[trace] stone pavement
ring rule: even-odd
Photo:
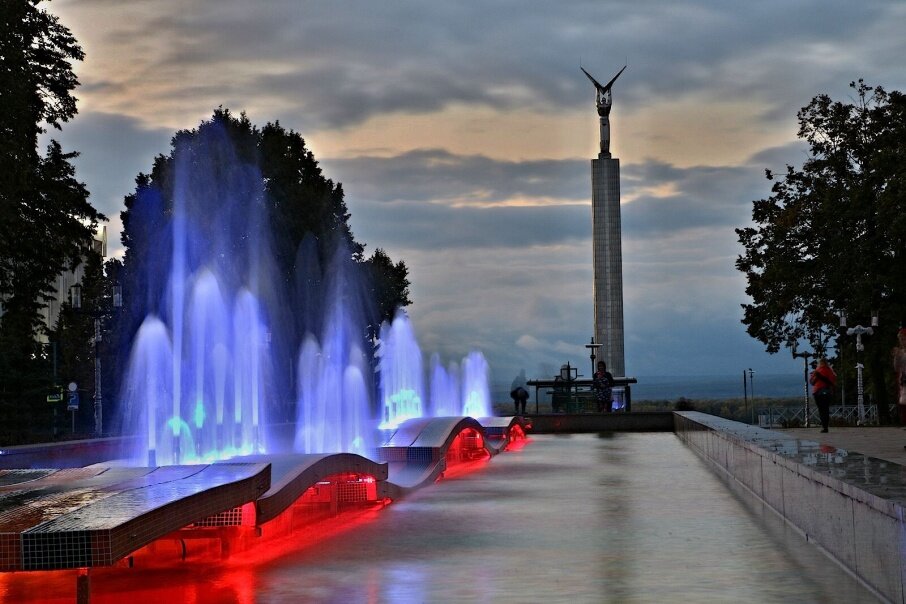
[[[837,427],[831,426],[828,433],[820,433],[820,427],[788,429],[774,429],[779,432],[796,436],[801,439],[810,440],[874,457],[906,466],[906,428],[898,426],[892,427],[876,427],[872,426],[862,427]]]

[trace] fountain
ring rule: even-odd
[[[461,392],[458,366],[454,363],[450,363],[446,368],[442,365],[439,354],[433,353],[430,360],[430,397],[432,413],[436,417],[460,415],[462,408]]]
[[[489,366],[483,354],[477,351],[471,351],[463,361],[462,366],[462,383],[463,405],[461,414],[475,418],[492,416],[489,386]]]
[[[379,362],[381,401],[381,421],[378,428],[385,430],[394,428],[405,420],[422,416],[424,395],[421,352],[417,342],[410,321],[401,310],[395,317],[392,323],[382,325],[378,352]]]
[[[288,450],[304,453],[354,452],[367,456],[379,444],[380,430],[394,429],[401,422],[427,414],[489,416],[488,368],[483,356],[474,352],[462,361],[462,380],[456,363],[444,368],[437,355],[432,356],[429,388],[426,393],[422,356],[409,318],[400,310],[391,323],[385,323],[374,341],[365,333],[370,300],[353,253],[341,241],[329,262],[322,262],[317,241],[309,234],[302,241],[295,256],[295,283],[282,283],[271,246],[263,180],[257,168],[239,160],[229,141],[212,127],[199,130],[198,139],[177,141],[174,153],[175,175],[172,213],[159,257],[145,263],[146,301],[142,309],[146,317],[135,337],[119,406],[121,433],[138,435],[138,445],[126,455],[136,463],[156,465],[199,463],[241,455]],[[294,422],[291,439],[279,445],[269,432],[277,417]],[[137,190],[135,206],[161,204],[162,194],[149,188]]]

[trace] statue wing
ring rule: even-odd
[[[593,84],[597,89],[603,89],[603,88],[599,82],[590,74],[582,67],[580,65],[580,69],[587,77]]]
[[[610,90],[610,89],[619,76],[623,73],[627,66],[625,65],[607,84],[603,86],[581,66],[580,67],[581,70],[602,94]]]

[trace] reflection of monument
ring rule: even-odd
[[[611,87],[624,70],[625,65],[607,84],[603,86],[586,71],[580,67],[596,88],[596,103],[600,120],[600,151],[597,159],[592,160],[592,195],[595,340],[602,345],[601,356],[614,376],[625,376],[623,309],[620,198],[619,160],[611,157],[609,115],[612,104]]]

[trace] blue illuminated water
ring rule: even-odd
[[[155,255],[133,270],[143,271],[140,282],[167,285],[137,293],[137,315],[146,317],[135,336],[114,424],[119,434],[137,436],[135,448],[124,455],[141,464],[161,465],[205,462],[241,454],[278,452],[268,429],[278,423],[296,422],[287,446],[300,453],[352,452],[366,455],[380,444],[380,429],[391,428],[408,419],[428,414],[490,416],[489,367],[481,352],[471,351],[460,364],[435,362],[429,375],[410,319],[401,311],[375,335],[369,327],[375,322],[373,291],[347,240],[334,242],[331,254],[310,234],[304,237],[296,251],[290,284],[273,250],[264,180],[256,166],[237,155],[228,138],[213,124],[198,131],[198,139],[179,138],[175,144],[172,207]],[[160,206],[163,195],[146,187],[136,192],[135,211]]]

